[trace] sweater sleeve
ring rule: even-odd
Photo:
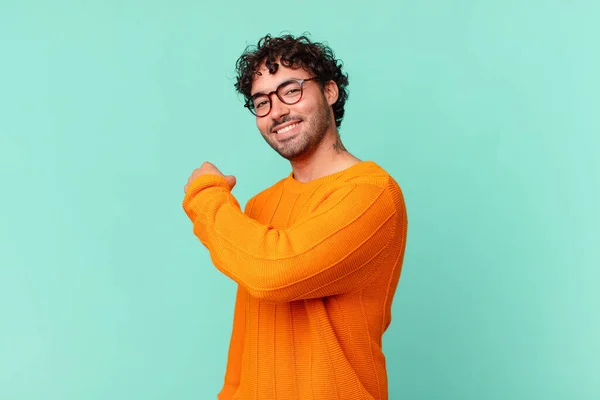
[[[365,183],[349,184],[332,192],[315,207],[292,225],[282,229],[260,223],[241,212],[239,205],[231,193],[227,181],[220,176],[207,174],[196,178],[189,186],[183,201],[183,208],[193,223],[194,233],[208,249],[214,265],[221,271],[246,289],[252,297],[273,302],[287,302],[295,300],[328,296],[356,290],[377,273],[383,259],[382,254],[395,233],[397,211],[391,195],[383,186]]]

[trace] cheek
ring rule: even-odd
[[[265,118],[259,119],[258,117],[256,120],[256,125],[258,129],[263,135],[267,133],[266,132],[268,128],[268,123]]]
[[[307,102],[302,102],[298,103],[296,108],[295,110],[297,115],[304,117],[308,116],[311,113],[313,106],[309,101],[305,101]]]
[[[323,103],[314,99],[309,99],[312,101],[301,102],[297,104],[297,109],[296,107],[297,115],[306,120],[311,120],[318,111],[323,107]]]

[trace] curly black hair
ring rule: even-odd
[[[341,60],[337,60],[331,48],[324,44],[310,41],[307,36],[303,35],[296,38],[291,34],[275,37],[268,34],[259,40],[257,46],[248,46],[236,62],[237,80],[234,87],[248,100],[250,96],[253,78],[261,64],[265,62],[270,73],[274,74],[278,69],[278,65],[275,61],[279,58],[282,65],[289,68],[302,68],[315,75],[322,84],[332,80],[338,85],[338,100],[332,105],[336,126],[340,127],[344,114],[344,106],[348,97],[347,87],[348,83],[348,75],[343,73]]]

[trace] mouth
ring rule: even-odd
[[[291,122],[285,123],[277,126],[276,129],[272,129],[272,133],[278,135],[284,134],[293,130],[301,124],[301,121],[293,121]]]

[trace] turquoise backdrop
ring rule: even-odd
[[[250,197],[290,173],[290,165],[265,143],[234,88],[234,63],[243,50],[267,33],[310,33],[312,39],[330,44],[350,75],[350,96],[340,134],[347,148],[359,158],[377,162],[396,178],[405,194],[409,218],[409,234],[403,273],[394,303],[392,324],[384,338],[391,400],[600,399],[600,158],[600,2],[596,1],[336,1],[298,0],[267,2],[0,0],[0,400],[184,400],[215,398],[223,382],[236,285],[215,269],[182,209],[183,187],[192,170],[208,160],[238,179],[233,193],[243,207]]]

